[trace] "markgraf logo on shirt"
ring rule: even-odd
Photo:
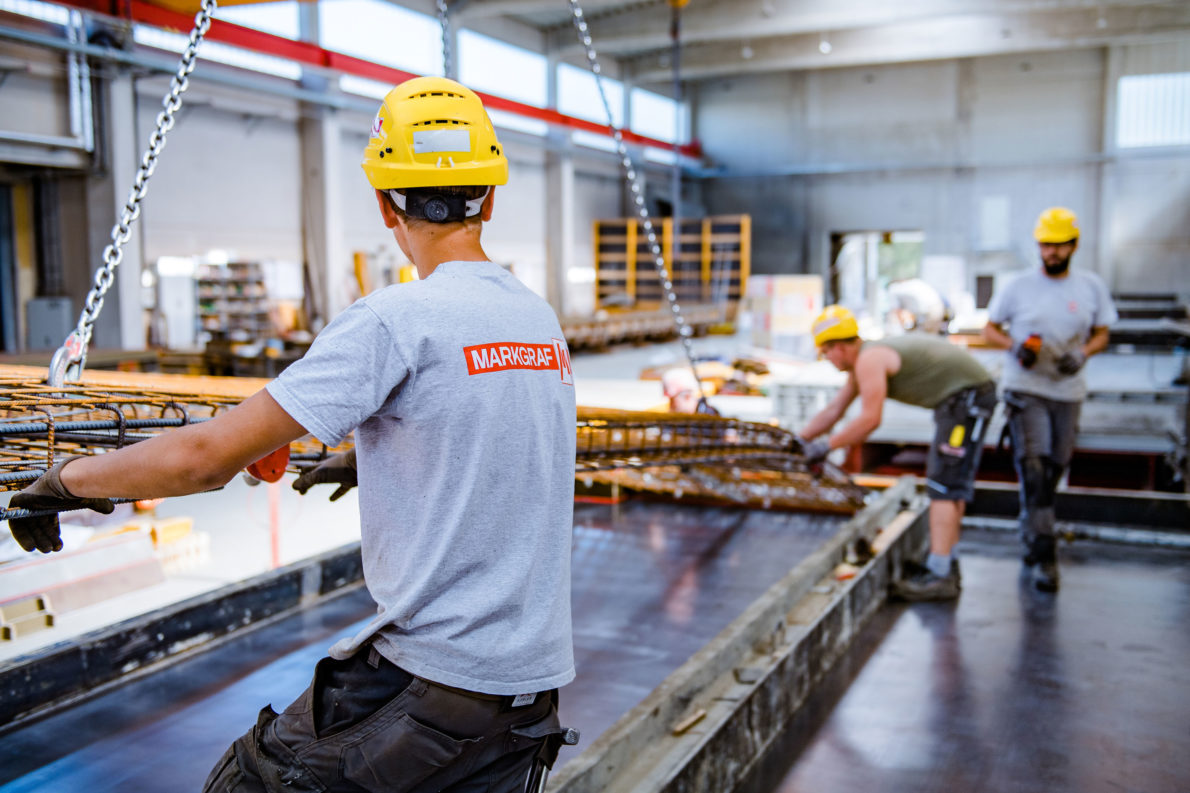
[[[553,339],[550,344],[536,344],[505,342],[468,346],[463,348],[469,375],[473,375],[519,369],[523,370],[558,371],[562,383],[573,386],[573,374],[568,350],[563,340]]]

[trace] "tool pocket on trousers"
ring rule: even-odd
[[[404,793],[436,772],[450,765],[475,739],[457,740],[416,720],[404,712],[391,726],[371,732],[362,738],[345,745],[341,754],[344,778],[368,790],[383,790],[392,793]]]
[[[550,711],[543,717],[534,722],[514,726],[509,730],[508,751],[512,752],[524,750],[534,746],[539,746],[539,755],[547,767],[552,768],[562,742],[561,737],[568,729],[561,726],[557,710],[551,706]]]

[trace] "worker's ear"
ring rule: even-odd
[[[493,214],[495,186],[492,186],[489,191],[481,207],[481,217],[484,222],[490,221]]]
[[[375,193],[383,220],[387,228],[394,229],[399,221],[399,217],[392,204],[391,199],[386,192],[379,189],[375,189]]]

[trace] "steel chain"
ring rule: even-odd
[[[671,310],[676,327],[691,369],[699,386],[700,396],[704,395],[701,381],[697,373],[691,338],[693,331],[684,318],[669,273],[666,268],[662,249],[645,202],[639,173],[633,164],[623,137],[622,129],[616,124],[603,82],[601,69],[589,30],[579,0],[568,0],[571,8],[573,23],[579,39],[585,50],[589,66],[594,75],[599,93],[625,174],[629,182],[637,212],[640,216],[657,272]],[[678,235],[676,227],[673,234]]]
[[[442,31],[443,75],[448,78],[452,78],[452,55],[449,10],[447,0],[437,0],[438,16]]]
[[[188,77],[195,68],[198,48],[210,27],[212,16],[217,7],[217,0],[201,0],[200,10],[195,16],[189,39],[167,93],[162,102],[163,109],[156,118],[156,127],[151,137],[118,222],[111,230],[111,241],[102,254],[104,264],[96,273],[93,287],[87,296],[76,328],[55,355],[50,368],[50,385],[63,385],[69,370],[74,370],[71,379],[77,379],[85,366],[87,349],[92,335],[94,324],[101,312],[105,296],[115,281],[115,271],[123,258],[123,247],[131,238],[133,225],[140,215],[140,205],[147,191],[149,177],[153,175],[168,132],[174,126],[176,114],[182,105],[181,94],[188,89]]]

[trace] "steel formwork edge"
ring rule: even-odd
[[[725,793],[733,788],[783,730],[811,690],[885,600],[888,582],[903,557],[924,543],[927,535],[925,502],[911,477],[903,478],[839,529],[819,550],[801,562],[580,755],[564,765],[549,785],[550,793]],[[850,580],[837,581],[833,572],[859,537],[872,541],[882,529],[887,529],[879,550]]]
[[[0,664],[0,735],[188,656],[213,647],[247,630],[286,616],[316,600],[343,592],[363,579],[359,542],[143,614]]]

